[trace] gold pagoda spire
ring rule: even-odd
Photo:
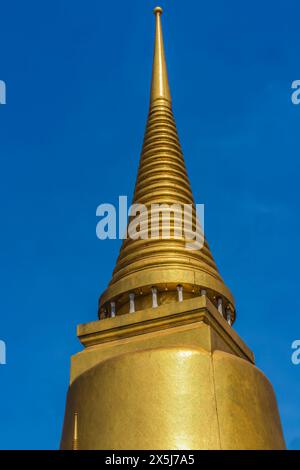
[[[136,239],[128,238],[124,240],[110,284],[99,300],[99,317],[125,313],[153,306],[153,288],[157,290],[158,305],[178,301],[178,287],[183,290],[183,299],[206,294],[221,310],[231,324],[235,319],[234,302],[231,293],[222,280],[206,240],[201,249],[191,251],[186,248],[186,232],[182,237],[165,239],[161,235],[158,239],[152,237]],[[175,123],[172,108],[165,56],[161,20],[162,9],[158,6],[154,10],[156,26],[154,44],[153,66],[150,99],[150,105],[133,200],[134,204],[143,204],[150,211],[153,204],[181,205],[190,205],[192,209],[193,228],[195,226],[195,206]],[[172,222],[174,227],[178,217],[174,212]],[[155,222],[150,221],[148,227],[150,233]],[[162,232],[162,223],[158,221],[159,229]]]
[[[124,240],[110,284],[99,300],[100,320],[78,326],[77,333],[84,349],[72,357],[70,386],[68,391],[61,443],[61,449],[100,450],[214,450],[279,450],[285,447],[275,396],[270,383],[262,372],[255,366],[253,353],[230,325],[235,316],[232,296],[222,280],[207,244],[196,250],[187,249],[185,242],[189,234],[185,231],[182,237],[130,238]],[[154,11],[156,16],[155,48],[150,107],[133,201],[142,203],[148,209],[155,203],[194,204],[172,111],[163,48],[161,25],[161,10],[158,6]],[[151,221],[151,226],[163,232],[165,221]],[[174,212],[172,223],[177,222],[178,212]],[[78,439],[78,411],[79,409],[80,443]],[[139,231],[145,234],[148,230],[144,227]],[[102,321],[103,315],[112,317]]]

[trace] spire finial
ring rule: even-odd
[[[168,80],[167,68],[166,64],[162,31],[161,20],[162,8],[158,6],[153,9],[156,19],[156,27],[155,36],[154,53],[153,64],[152,79],[151,90],[150,105],[153,105],[153,102],[158,99],[163,99],[171,108],[171,98]]]
[[[163,12],[163,11],[162,7],[158,6],[153,9],[153,13],[156,15],[157,14],[162,14]]]

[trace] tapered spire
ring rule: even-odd
[[[167,69],[165,57],[164,46],[161,21],[162,9],[163,8],[159,7],[154,8],[154,12],[156,19],[155,43],[154,48],[153,66],[152,77],[151,89],[150,102],[150,106],[154,104],[157,99],[161,99],[165,100],[167,105],[168,103],[171,107],[171,97],[168,79]]]
[[[151,237],[151,230],[156,228],[162,233],[162,220],[154,222],[148,220],[148,238],[133,239],[129,237],[123,242],[110,284],[99,300],[99,316],[115,315],[141,310],[153,306],[153,288],[155,288],[158,305],[178,300],[178,286],[182,286],[181,297],[185,299],[201,294],[204,288],[209,298],[217,305],[221,298],[224,313],[230,311],[230,321],[233,322],[235,318],[232,295],[220,276],[206,240],[201,249],[191,251],[186,248],[187,237],[185,232],[182,237],[164,239],[161,235],[159,238]],[[175,123],[172,108],[163,41],[161,21],[162,8],[156,7],[154,11],[156,24],[154,46],[154,53],[149,112],[133,199],[133,204],[143,204],[150,213],[154,204],[166,204],[170,207],[175,204],[181,206],[190,205],[192,209],[193,229],[195,222],[195,206]],[[178,215],[174,213],[171,224],[175,225],[178,221]],[[113,304],[113,315],[111,309]]]

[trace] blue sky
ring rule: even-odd
[[[76,336],[76,325],[96,319],[98,297],[109,281],[119,247],[119,241],[101,241],[96,238],[96,207],[103,202],[117,203],[119,194],[132,196],[148,107],[154,27],[153,1],[141,0],[104,2],[71,0],[11,1],[1,3],[0,57],[0,79],[7,83],[7,104],[0,107],[0,193],[1,215],[0,248],[0,338],[7,343],[7,365],[0,367],[0,448],[53,449],[59,445],[69,373],[70,356],[81,348]],[[291,105],[291,82],[299,78],[299,2],[220,0],[209,2],[171,0],[160,2],[164,8],[163,26],[174,112],[196,203],[205,203],[205,224],[206,234],[221,273],[235,295],[238,317],[235,328],[255,353],[257,364],[273,383],[278,400],[286,441],[289,448],[300,448],[299,367],[291,363],[291,342],[300,338],[299,253],[299,136],[300,106]]]

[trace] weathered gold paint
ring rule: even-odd
[[[100,315],[113,299],[117,306],[117,316],[78,326],[78,336],[85,349],[72,357],[71,373],[61,445],[63,449],[284,449],[285,445],[275,397],[271,384],[259,369],[254,366],[254,355],[216,308],[216,296],[220,296],[232,312],[231,320],[235,319],[234,302],[231,294],[219,274],[207,243],[200,253],[188,253],[184,247],[184,240],[124,240],[111,283],[100,299]],[[156,20],[155,49],[149,114],[134,197],[134,201],[149,204],[153,202],[194,202],[191,191],[172,113],[160,18],[162,11],[158,6],[155,10]],[[131,291],[136,294],[136,313],[128,313],[128,295]],[[151,308],[151,286],[158,287],[159,307]],[[184,300],[178,303],[176,290],[179,283],[184,287]],[[199,295],[202,288],[206,288],[206,295]]]

